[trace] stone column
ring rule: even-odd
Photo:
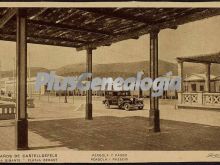
[[[211,64],[210,63],[206,63],[208,64],[205,64],[206,70],[205,83],[205,92],[211,92],[210,87],[210,76],[211,72],[210,74],[210,68]]]
[[[89,89],[86,94],[86,117],[84,117],[88,120],[92,120],[93,119],[92,114],[92,91],[93,90]],[[85,51],[87,51],[86,66],[86,72],[88,73],[92,73],[92,50],[93,49],[89,48]],[[91,81],[92,79],[93,78],[88,78],[87,81]]]
[[[16,95],[16,128],[16,139],[16,147],[19,151],[20,150],[28,149],[28,129],[27,110],[27,106],[26,108],[27,102],[27,53],[26,28],[26,10],[24,9],[19,8],[18,10],[17,8],[17,33],[16,54],[17,55],[16,62],[16,72],[17,76]]]
[[[158,76],[158,36],[159,30],[154,30],[150,32],[150,76],[152,79],[153,80],[157,78]],[[150,106],[149,123],[149,131],[154,132],[160,132],[160,125],[159,108],[159,98],[157,97],[152,97],[152,88],[150,91]]]

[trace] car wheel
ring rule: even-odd
[[[110,107],[110,105],[108,101],[105,102],[105,106],[108,110]]]
[[[118,105],[118,108],[121,109],[122,109],[122,105]]]
[[[143,106],[137,108],[140,110],[144,109],[143,108]]]
[[[124,105],[124,109],[127,111],[131,110],[130,109],[130,104],[129,103],[125,103]]]

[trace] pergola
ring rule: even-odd
[[[178,74],[182,79],[183,80],[183,64],[184,62],[197,63],[201,63],[205,65],[206,69],[205,86],[205,90],[206,92],[210,92],[210,78],[211,72],[210,74],[211,69],[211,67],[210,69],[212,63],[219,64],[220,64],[220,52],[216,52],[218,53],[207,54],[194,56],[184,57],[178,57],[176,58],[178,63]],[[182,87],[181,91],[183,91],[183,85],[181,85]],[[183,81],[181,82],[183,83]]]
[[[150,78],[155,79],[158,75],[158,34],[160,30],[168,28],[175,29],[180,25],[210,17],[215,16],[220,14],[220,9],[214,8],[0,8],[0,39],[8,41],[17,41],[17,61],[16,65],[17,75],[17,89],[16,110],[16,145],[17,149],[28,149],[28,125],[26,103],[26,95],[27,47],[27,43],[61,46],[75,48],[79,51],[82,50],[87,50],[86,69],[87,72],[92,72],[92,50],[102,46],[109,46],[114,43],[129,39],[138,39],[141,35],[150,34]],[[150,126],[149,130],[156,132],[160,131],[159,109],[158,98],[154,97],[150,97],[150,114],[149,116]],[[86,104],[86,119],[91,120],[92,118],[92,90],[87,91]]]
[[[178,74],[181,78],[182,79],[181,84],[181,90],[178,95],[178,103],[177,107],[181,109],[184,108],[191,108],[210,109],[219,110],[220,106],[220,93],[212,93],[211,90],[211,63],[220,64],[220,51],[216,53],[186,57],[178,57],[176,58],[178,63]],[[200,63],[205,65],[206,70],[205,75],[205,91],[201,93],[185,92],[184,93],[183,84],[183,76],[184,72],[183,65],[184,62],[196,63]]]

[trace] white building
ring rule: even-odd
[[[6,78],[2,78],[0,81],[0,86],[1,84],[0,88],[2,92],[3,91],[6,95],[9,93],[11,93],[13,97],[15,94],[16,84],[16,80],[12,77],[8,77]],[[35,88],[36,77],[30,77],[32,78],[27,78],[27,91],[28,95],[40,95],[38,94],[42,95],[45,94],[45,86],[41,86],[41,87],[40,91],[36,91]]]
[[[205,82],[206,74],[191,74],[191,75],[185,78],[183,82],[184,88],[184,92],[204,92],[205,90]],[[210,92],[218,92],[220,91],[219,87],[220,89],[220,84],[219,80],[220,82],[220,77],[217,78],[219,79],[216,79],[217,77],[213,75],[210,75]]]

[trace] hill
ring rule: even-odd
[[[141,61],[139,62],[120,63],[104,64],[93,64],[93,75],[96,76],[106,77],[110,76],[115,77],[121,76],[122,77],[128,77],[136,75],[137,72],[143,70],[146,76],[147,75],[149,74],[149,62],[147,61]],[[86,67],[85,64],[73,64],[71,65],[67,65],[57,69],[56,72],[58,75],[65,76],[69,76],[78,75],[86,71]],[[170,71],[172,71],[175,76],[177,73],[177,66],[176,64],[160,60],[159,65],[159,74],[161,75],[166,73]]]
[[[120,76],[121,77],[127,78],[128,77],[135,76],[138,71],[142,71],[143,70],[145,74],[145,76],[149,76],[149,61],[140,61],[138,62],[121,63],[103,64],[93,64],[93,77],[97,76],[104,77],[111,77],[115,78]],[[76,64],[66,65],[62,67],[52,70],[55,70],[57,75],[66,76],[76,76],[86,71],[86,67],[85,63],[81,63],[83,64]],[[173,72],[173,75],[177,75],[177,64],[161,60],[159,60],[159,75],[163,75],[168,72],[171,71]],[[201,65],[190,63],[186,63],[186,66],[184,63],[184,76],[189,75],[193,73],[204,73],[205,71],[205,67]],[[39,67],[31,67],[31,77],[35,76],[39,72],[49,72],[50,70],[45,68]],[[218,64],[212,64],[211,67],[211,74],[218,76],[220,75],[220,65]],[[0,72],[2,78],[3,77],[11,77],[13,76],[13,72],[12,70],[10,71],[4,71]]]
[[[37,67],[31,67],[30,71],[31,75],[31,77],[35,77],[36,76],[38,72],[49,72],[49,70],[45,68]],[[13,77],[13,71],[11,70],[9,71],[1,71],[0,73],[2,78],[7,77]]]

